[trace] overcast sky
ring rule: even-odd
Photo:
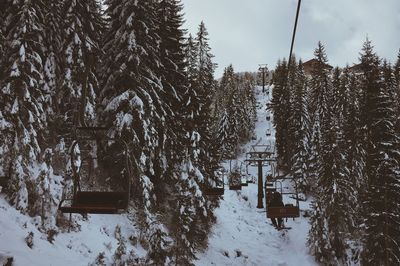
[[[203,20],[208,30],[212,51],[219,66],[216,72],[216,78],[220,77],[223,70],[226,66],[232,63],[236,71],[256,71],[259,64],[267,63],[270,70],[274,68],[279,58],[288,57],[297,4],[297,0],[182,0],[186,19],[185,27],[194,35],[197,31],[198,25]],[[400,46],[400,0],[303,0],[301,8],[294,52],[305,61],[312,58],[314,49],[320,39],[325,46],[330,64],[341,66],[358,62],[358,57],[363,43],[367,36],[372,42],[378,55],[395,62]]]

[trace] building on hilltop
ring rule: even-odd
[[[305,73],[307,75],[311,75],[311,74],[313,71],[318,65],[318,60],[314,58],[312,59],[307,61],[303,63],[304,74]],[[334,69],[332,68],[334,67],[328,64],[324,64],[325,69],[330,70]]]

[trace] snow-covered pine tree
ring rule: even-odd
[[[66,15],[66,20],[63,25],[65,29],[63,34],[64,38],[62,50],[63,54],[62,80],[61,89],[58,91],[57,96],[60,115],[65,115],[64,120],[81,126],[94,124],[96,115],[96,93],[99,87],[96,69],[99,63],[99,58],[101,54],[100,47],[100,41],[102,29],[101,14],[99,3],[94,0],[84,2],[76,1],[63,1],[62,12]]]
[[[157,33],[160,38],[159,54],[160,62],[159,70],[161,78],[162,90],[159,94],[162,99],[167,113],[165,127],[158,130],[165,132],[159,135],[165,139],[160,140],[166,142],[166,151],[169,163],[172,165],[178,163],[185,149],[184,145],[189,143],[186,135],[188,126],[185,121],[186,112],[183,99],[185,93],[187,89],[187,81],[185,71],[185,32],[182,28],[183,22],[182,5],[180,0],[159,0],[157,7],[157,16],[159,19],[157,22]]]
[[[327,62],[328,62],[326,54],[325,49],[321,42],[318,42],[318,46],[314,52],[314,58],[316,62],[311,74],[310,87],[311,99],[309,103],[310,117],[313,128],[315,138],[312,140],[316,143],[313,144],[317,147],[318,152],[322,151],[319,146],[320,142],[321,143],[319,139],[321,135],[320,122],[324,119],[323,115],[327,114],[324,109],[326,107],[323,103],[326,92],[332,84],[330,84],[329,72],[329,68],[327,68]]]
[[[331,76],[332,81],[333,95],[333,100],[334,106],[332,107],[333,109],[333,113],[335,114],[334,121],[335,126],[340,127],[343,125],[343,112],[346,99],[344,96],[345,94],[345,90],[344,92],[345,87],[341,85],[341,78],[340,78],[342,74],[341,70],[337,67],[335,67],[332,72],[332,78]]]
[[[235,154],[235,152],[241,143],[249,139],[253,131],[255,125],[254,121],[256,113],[256,108],[253,79],[249,74],[239,75],[241,74],[235,74],[233,66],[229,65],[225,69],[214,98],[215,106],[214,112],[216,117],[216,132],[220,145],[220,149],[223,155],[223,158],[228,158]]]
[[[367,132],[367,185],[364,204],[365,229],[364,240],[364,248],[362,256],[362,263],[366,265],[396,265],[400,263],[400,251],[399,247],[400,241],[399,219],[400,208],[397,200],[400,195],[398,188],[400,184],[399,165],[399,140],[394,127],[396,117],[394,101],[392,96],[391,71],[387,64],[383,66],[383,74],[380,69],[380,59],[373,50],[371,43],[368,39],[364,44],[361,56],[361,61],[363,72],[361,87],[365,94],[364,115],[370,117],[365,117]],[[389,74],[389,81],[384,78]]]
[[[338,112],[342,112],[343,120],[343,124],[338,126],[341,126],[342,139],[343,141],[338,143],[340,150],[344,151],[345,166],[348,172],[348,188],[353,190],[354,196],[357,198],[353,202],[349,201],[353,210],[348,212],[346,216],[352,216],[354,221],[353,224],[349,224],[349,229],[359,230],[358,226],[362,223],[360,212],[361,204],[357,204],[361,199],[360,195],[365,188],[365,179],[364,175],[365,167],[365,150],[363,144],[363,140],[359,138],[362,134],[362,131],[360,121],[360,108],[359,89],[357,83],[357,77],[346,67],[343,71],[343,73],[340,78],[341,91],[343,91],[343,99],[344,103],[342,111],[339,108]],[[357,237],[353,232],[352,238]]]
[[[352,217],[352,206],[348,203],[356,201],[355,194],[352,189],[353,185],[349,179],[349,172],[345,164],[345,151],[342,150],[344,142],[342,128],[338,122],[339,115],[335,112],[343,112],[337,108],[342,102],[338,94],[335,90],[339,90],[340,83],[338,70],[336,70],[336,78],[331,79],[325,67],[327,63],[326,55],[323,46],[319,43],[315,53],[317,61],[320,66],[316,68],[313,74],[312,81],[314,95],[315,113],[316,119],[315,123],[319,123],[320,134],[319,143],[320,148],[318,155],[319,166],[315,200],[312,221],[312,227],[309,233],[309,243],[312,251],[319,262],[325,265],[344,265],[347,263],[346,244],[346,238],[349,227],[353,224]],[[314,230],[317,228],[324,231],[324,235]],[[354,201],[348,201],[349,198]],[[334,84],[337,88],[333,88]]]
[[[218,104],[223,113],[219,117],[217,133],[218,131],[218,139],[221,146],[220,148],[224,158],[232,157],[237,147],[239,138],[238,134],[237,119],[237,107],[233,105],[235,105],[234,99],[237,99],[237,83],[235,79],[235,75],[234,70],[232,65],[229,65],[224,71],[222,78],[217,91],[215,100]]]
[[[315,224],[312,227],[317,227],[322,225],[322,229],[325,235],[323,240],[319,232],[310,229],[309,236],[309,241],[313,254],[321,264],[327,265],[332,264],[338,264],[333,251],[333,246],[330,240],[330,235],[332,230],[329,211],[331,211],[329,207],[330,203],[334,202],[334,194],[336,174],[333,169],[334,165],[333,149],[335,144],[335,135],[337,132],[332,128],[333,124],[333,116],[331,102],[333,97],[332,90],[332,85],[322,65],[327,63],[325,52],[320,42],[315,52],[315,57],[321,65],[315,69],[312,78],[313,92],[319,97],[314,98],[315,108],[317,112],[318,121],[321,134],[319,140],[320,149],[318,155],[319,164],[317,186],[315,191],[316,195],[315,200],[316,202],[313,207],[319,206],[320,209],[314,209],[312,222]],[[338,248],[342,249],[342,244]]]
[[[300,190],[307,194],[310,190],[310,186],[308,178],[308,166],[310,158],[309,149],[308,150],[310,138],[309,134],[310,130],[310,124],[307,107],[307,101],[306,97],[307,89],[307,80],[302,66],[302,62],[300,61],[296,70],[296,81],[293,87],[293,98],[291,114],[291,130],[293,133],[293,154],[291,166],[291,171],[293,176],[296,176],[299,187]]]
[[[186,41],[185,52],[185,70],[187,85],[185,93],[182,96],[181,94],[184,113],[186,131],[187,129],[186,137],[191,147],[190,155],[191,159],[194,164],[198,165],[198,154],[200,153],[200,149],[197,141],[193,142],[189,140],[194,136],[198,136],[198,123],[200,115],[201,101],[200,96],[198,90],[197,80],[198,64],[198,52],[195,45],[195,41],[190,33]]]
[[[289,98],[287,98],[288,93],[287,78],[287,63],[284,59],[281,63],[279,60],[274,73],[273,80],[274,89],[272,95],[272,102],[274,117],[274,121],[273,121],[276,132],[276,147],[279,160],[278,165],[282,166],[287,164],[284,160],[286,153],[285,134],[287,131],[287,110]]]
[[[238,99],[237,105],[238,107],[238,117],[237,117],[239,128],[238,127],[238,132],[240,144],[248,140],[249,140],[249,136],[252,132],[252,128],[251,117],[249,112],[248,109],[250,106],[250,104],[247,98],[244,85],[244,79],[242,76],[236,75],[237,85],[237,89],[236,87]]]
[[[156,18],[158,1],[133,2],[129,1],[108,1],[107,13],[110,18],[110,28],[105,43],[105,53],[103,77],[104,86],[102,92],[103,118],[107,125],[112,125],[112,134],[133,143],[134,147],[135,157],[140,158],[139,162],[140,174],[135,182],[137,189],[134,196],[142,210],[141,224],[151,239],[149,259],[160,262],[167,260],[165,256],[169,256],[169,247],[161,244],[169,242],[166,232],[157,229],[152,225],[158,223],[158,218],[154,215],[160,207],[166,207],[165,211],[170,213],[161,213],[161,215],[172,215],[172,218],[180,218],[172,211],[178,209],[176,200],[169,206],[156,205],[157,201],[154,192],[159,191],[158,195],[164,194],[164,197],[184,197],[190,194],[179,178],[173,178],[168,182],[184,189],[175,189],[167,196],[164,184],[159,180],[168,165],[173,165],[176,160],[186,160],[182,153],[174,154],[174,158],[164,155],[164,141],[171,136],[171,140],[177,140],[171,133],[179,137],[181,131],[171,126],[168,133],[164,131],[167,115],[173,112],[184,119],[190,116],[190,111],[197,114],[199,109],[196,104],[197,87],[191,87],[194,97],[180,101],[181,95],[175,95],[174,91],[183,94],[177,89],[186,88],[173,79],[178,70],[164,70],[159,56],[161,52],[158,45],[161,40],[157,33],[159,22]],[[181,243],[176,240],[171,248],[184,252],[190,252],[193,242],[187,237],[189,242]],[[188,135],[184,137],[191,142],[186,146],[190,151],[192,142],[197,144],[197,132],[188,130]],[[204,201],[202,194],[196,194],[196,198],[191,200],[185,208],[190,208],[194,205]],[[179,58],[174,58],[171,51],[171,57],[164,59],[169,61],[168,66],[181,64]],[[176,102],[178,106],[170,106],[170,101],[162,101],[164,95],[168,95],[172,101]],[[194,186],[198,186],[197,182],[201,182],[203,178],[196,175],[193,182]],[[174,175],[180,175],[181,169],[170,169]],[[171,50],[179,54],[179,47],[164,47]],[[186,224],[179,224],[176,230],[183,231]],[[195,213],[193,219],[200,221]],[[196,234],[205,235],[204,230]],[[192,171],[199,173],[195,166]],[[178,41],[174,45],[181,45]],[[175,42],[166,42],[170,45]],[[190,159],[187,164],[192,164]],[[195,235],[192,231],[189,235]]]
[[[400,103],[400,49],[399,51],[396,63],[394,67],[394,74],[396,82],[397,87],[396,91],[397,95],[397,103]],[[397,116],[398,118],[396,122],[396,132],[400,132],[400,104],[398,104]]]
[[[160,60],[161,64],[160,73],[163,89],[160,94],[167,113],[166,133],[167,159],[172,168],[174,180],[168,180],[175,185],[171,194],[179,200],[172,202],[169,211],[173,215],[172,219],[178,221],[172,226],[177,229],[171,256],[172,261],[177,260],[179,264],[188,264],[193,259],[195,246],[201,244],[207,237],[208,213],[205,207],[205,199],[198,186],[205,181],[199,170],[203,163],[198,160],[199,150],[199,141],[204,141],[198,130],[206,121],[202,121],[200,117],[202,100],[199,93],[200,89],[197,82],[200,71],[200,64],[198,47],[190,35],[186,47],[184,47],[183,38],[184,32],[181,28],[183,21],[180,1],[172,0],[163,0],[158,3],[157,13],[159,18],[158,31],[160,38]],[[171,195],[164,195],[166,200],[170,200]],[[203,206],[200,212],[196,206]]]
[[[10,124],[7,125],[7,123],[3,115],[3,108],[0,108],[0,133],[1,131],[0,138],[0,176],[4,177],[8,171],[8,167],[6,152],[7,143],[5,135],[3,135],[3,132],[6,128],[10,126]],[[0,71],[0,83],[4,72],[3,65],[2,60],[3,62],[4,54],[5,38],[3,32],[5,23],[5,12],[0,13]],[[0,8],[1,10],[5,10],[6,6],[6,1],[2,1],[0,4]],[[3,102],[3,98],[1,94],[0,95],[0,101]],[[1,82],[0,84],[0,89],[1,87]]]
[[[283,111],[286,121],[283,128],[284,136],[285,153],[282,158],[289,170],[292,164],[292,160],[294,153],[293,147],[295,144],[295,140],[296,128],[294,130],[292,117],[294,100],[294,94],[296,83],[298,82],[297,77],[297,71],[298,67],[296,59],[294,55],[289,59],[291,60],[288,72],[286,87],[284,91],[284,103],[286,107]]]
[[[394,67],[394,73],[396,80],[398,86],[400,86],[400,48],[397,56],[397,60],[396,63]],[[399,88],[400,90],[400,87]]]
[[[0,24],[0,70],[1,68],[2,62],[4,55],[4,51],[5,39],[3,33],[3,26],[4,25]],[[0,18],[4,23],[4,19],[2,15]],[[2,8],[1,5],[0,8]],[[2,10],[4,10],[3,8]]]
[[[198,170],[195,169],[192,164],[188,155],[187,157],[189,160],[182,160],[181,169],[176,187],[179,192],[176,201],[177,207],[172,211],[176,213],[173,218],[173,222],[175,230],[174,235],[176,245],[174,246],[171,258],[171,265],[193,265],[192,260],[196,258],[195,253],[196,248],[202,245],[207,237],[208,221],[207,223],[208,212],[206,208],[206,202],[196,181],[203,178]]]
[[[62,2],[54,1],[46,1],[46,10],[44,18],[44,22],[46,26],[44,36],[45,34],[44,45],[45,49],[44,56],[44,80],[45,82],[43,87],[45,92],[46,104],[47,102],[46,111],[49,116],[49,125],[53,124],[55,121],[56,125],[59,119],[55,119],[54,115],[58,110],[56,95],[59,90],[59,86],[61,71],[61,60],[62,56],[61,52],[63,36],[62,31],[64,27],[61,17],[61,10]],[[59,129],[59,125],[51,126],[51,131]]]
[[[230,158],[235,158],[237,154],[237,150],[240,143],[240,129],[242,125],[240,123],[240,108],[241,108],[240,104],[238,86],[237,81],[232,85],[234,86],[228,97],[227,108],[228,117],[229,125],[229,143],[232,149],[229,151]]]
[[[197,94],[200,100],[199,109],[199,117],[194,122],[198,129],[200,136],[199,147],[200,151],[199,158],[199,163],[202,173],[207,176],[213,175],[214,171],[218,166],[219,160],[218,147],[215,136],[212,129],[213,117],[212,119],[211,107],[213,96],[215,92],[215,88],[214,75],[215,65],[212,60],[214,56],[212,55],[210,46],[209,45],[208,33],[206,28],[204,22],[201,22],[198,29],[197,35],[195,39],[195,44],[197,59],[197,71],[195,79],[196,81]]]
[[[311,134],[311,139],[309,148],[311,156],[310,161],[309,175],[310,180],[314,180],[317,181],[320,168],[321,149],[321,120],[323,119],[324,105],[321,104],[326,91],[330,85],[329,70],[327,63],[328,62],[324,47],[321,42],[318,42],[318,46],[314,52],[314,58],[316,61],[311,74],[311,78],[309,82],[308,101],[308,111],[310,120]]]
[[[255,127],[255,123],[257,118],[257,110],[256,103],[255,88],[256,82],[254,78],[251,73],[246,73],[244,79],[243,88],[246,99],[247,104],[246,105],[247,110],[245,111],[247,112],[251,131],[253,131]]]
[[[158,148],[161,143],[158,129],[164,125],[165,113],[159,94],[162,89],[160,82],[156,74],[160,63],[157,55],[159,39],[156,33],[155,20],[156,8],[156,1],[120,1],[110,0],[106,2],[107,8],[106,13],[109,18],[109,26],[104,42],[104,52],[102,76],[101,106],[103,110],[101,116],[103,123],[110,128],[111,137],[122,138],[133,146],[134,155],[138,160],[138,166],[141,174],[133,181],[135,189],[134,196],[142,208],[143,214],[142,225],[147,228],[151,223],[151,203],[154,199],[153,192],[155,177],[154,164],[159,162],[162,157]]]
[[[41,152],[40,144],[44,138],[44,129],[48,120],[44,110],[44,99],[42,86],[43,82],[43,50],[44,14],[45,6],[42,1],[6,1],[5,6],[4,35],[6,39],[0,77],[1,91],[1,135],[5,142],[1,142],[2,159],[9,168],[9,175],[11,179],[9,183],[9,194],[17,208],[26,211],[28,206],[28,190],[26,184],[30,176],[29,168]]]
[[[227,96],[231,94],[234,89],[235,81],[235,75],[233,66],[232,64],[225,68],[220,83],[219,81],[219,85],[215,94],[216,109],[220,108],[223,109],[227,107],[229,105]],[[215,113],[215,117],[216,116],[220,115],[217,113]]]
[[[229,125],[229,117],[226,109],[223,109],[219,119],[217,135],[217,138],[221,144],[220,151],[222,155],[222,158],[228,158],[231,150],[233,149],[229,141],[230,136]]]

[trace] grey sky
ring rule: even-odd
[[[267,63],[270,69],[274,68],[279,58],[288,57],[293,26],[297,4],[297,0],[183,0],[186,23],[185,27],[194,35],[197,31],[198,24],[203,20],[210,34],[210,45],[215,56],[215,62],[219,65],[215,76],[219,78],[224,68],[232,62],[236,71],[256,71],[259,63]],[[325,46],[330,64],[342,66],[358,62],[358,56],[367,35],[371,40],[379,56],[395,61],[400,47],[400,0],[303,0],[302,4],[294,50],[297,56],[305,60],[311,59],[317,43],[320,39]]]

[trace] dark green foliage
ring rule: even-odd
[[[343,142],[340,118],[342,110],[340,108],[342,95],[339,96],[340,82],[340,73],[338,69],[333,70],[333,78],[330,77],[324,67],[327,62],[323,46],[319,43],[318,47],[315,52],[315,59],[320,68],[315,70],[312,74],[311,80],[314,106],[314,122],[320,131],[319,139],[313,139],[320,142],[314,146],[320,147],[318,161],[319,166],[316,192],[316,199],[321,210],[314,208],[314,213],[312,217],[312,223],[314,226],[323,225],[325,233],[324,245],[317,252],[314,247],[314,254],[322,264],[327,265],[334,264],[345,265],[347,260],[346,249],[346,234],[352,225],[352,217],[348,199],[350,197],[354,198],[355,194],[351,189],[353,185],[348,179],[348,171],[345,165],[345,156],[340,144]],[[310,244],[321,241],[320,233],[312,229],[310,229],[309,240]]]
[[[254,88],[255,84],[251,76],[247,74],[241,75],[235,74],[232,64],[225,69],[215,96],[214,106],[215,110],[214,111],[217,119],[216,124],[216,133],[222,158],[232,158],[236,156],[240,144],[247,142],[253,133],[254,125],[256,103],[255,102]]]
[[[160,38],[159,53],[160,63],[159,70],[159,74],[161,78],[162,89],[158,96],[163,100],[163,104],[167,113],[165,127],[158,130],[163,131],[162,141],[165,141],[167,157],[169,158],[170,166],[179,163],[179,159],[183,154],[187,140],[186,132],[188,127],[186,119],[187,115],[183,103],[188,84],[185,73],[185,38],[184,36],[185,32],[182,28],[183,21],[182,4],[177,0],[160,0],[157,6],[156,12],[158,20],[157,23],[157,33]]]
[[[1,90],[0,101],[0,120],[2,120],[2,140],[1,144],[2,152],[2,165],[6,166],[8,173],[12,181],[10,193],[14,199],[14,203],[25,211],[27,205],[27,194],[25,183],[28,172],[28,167],[37,160],[41,151],[40,144],[44,139],[44,129],[47,124],[47,117],[45,113],[45,105],[44,92],[41,85],[43,81],[43,58],[44,50],[42,44],[44,37],[44,5],[42,1],[27,2],[23,1],[10,1],[5,4],[5,21],[3,25],[3,32],[6,39],[0,74],[0,86]]]
[[[364,203],[365,233],[363,238],[365,245],[362,260],[365,265],[394,265],[400,263],[399,234],[399,217],[400,209],[397,200],[400,194],[398,188],[400,184],[398,154],[399,140],[394,127],[396,119],[396,106],[393,95],[392,69],[384,62],[382,71],[380,71],[379,58],[373,51],[370,41],[366,40],[361,57],[363,69],[362,84],[361,88],[366,98],[364,108],[367,131],[367,157],[366,166],[367,184]]]
[[[65,26],[65,30],[63,34],[62,56],[62,79],[61,88],[57,94],[57,104],[60,108],[59,112],[63,115],[67,114],[64,120],[68,120],[78,125],[93,125],[96,115],[96,97],[99,87],[96,70],[101,55],[100,46],[102,27],[102,23],[99,17],[101,13],[99,4],[94,0],[82,2],[76,1],[63,1],[62,12],[66,15]],[[53,49],[58,47],[49,46]]]
[[[277,138],[277,147],[281,164],[288,164],[287,156],[290,152],[286,145],[294,146],[291,164],[293,174],[302,175],[309,184],[310,193],[314,196],[313,208],[308,243],[312,253],[321,265],[347,265],[360,262],[364,265],[398,265],[400,256],[398,227],[400,210],[396,200],[399,196],[399,135],[397,129],[399,118],[397,65],[393,67],[385,61],[381,62],[380,58],[374,53],[371,43],[368,39],[364,44],[360,59],[360,72],[354,68],[336,69],[330,70],[324,48],[320,42],[315,52],[315,63],[310,76],[305,79],[301,72],[301,66],[289,71],[289,76],[285,75],[284,63],[278,63],[274,76],[273,106]],[[353,244],[362,242],[364,246],[361,253]],[[291,116],[287,120],[285,110],[290,108]],[[290,92],[286,91],[285,87],[291,87]],[[285,123],[291,126],[288,131]],[[309,126],[305,123],[300,121],[309,121]],[[292,101],[287,101],[288,95]],[[309,136],[304,139],[299,136]],[[354,254],[349,257],[350,251]]]
[[[307,81],[302,66],[301,60],[295,73],[295,82],[293,86],[292,105],[290,131],[291,131],[293,147],[291,150],[292,154],[291,165],[291,171],[298,179],[297,181],[300,189],[306,193],[310,190],[311,184],[308,176],[309,170],[309,165],[310,157],[309,153],[310,131],[310,122],[307,110]]]
[[[289,125],[287,122],[290,117],[290,91],[287,82],[287,70],[287,63],[285,60],[281,62],[278,62],[273,78],[273,82],[274,86],[272,96],[272,103],[274,115],[274,125],[276,132],[276,148],[279,158],[279,165],[288,165],[288,155],[286,139],[289,137],[288,131]]]

